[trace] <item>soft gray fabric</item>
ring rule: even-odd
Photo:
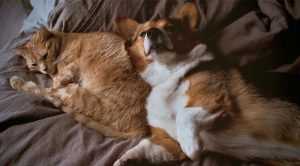
[[[42,25],[47,25],[48,16],[49,14],[59,2],[62,2],[62,0],[30,0],[31,5],[33,8],[32,12],[30,14],[26,20],[25,20],[20,32],[25,31],[32,28],[39,28],[41,24]]]
[[[21,0],[1,0],[0,3],[0,20],[1,24],[0,29],[0,48],[2,48],[9,40],[17,35],[19,31],[22,26],[24,20],[26,19],[27,15],[26,10],[25,10]]]

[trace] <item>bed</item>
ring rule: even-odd
[[[17,75],[28,80],[32,80],[45,87],[51,84],[50,79],[45,75],[29,72],[26,68],[24,61],[20,56],[15,55],[10,49],[23,44],[37,31],[40,24],[45,24],[51,29],[57,29],[67,32],[114,31],[113,22],[115,17],[126,16],[142,22],[147,20],[171,16],[175,9],[183,4],[185,0],[116,0],[112,1],[104,0],[47,0],[43,1],[31,0],[33,10],[25,22],[20,33],[1,49],[0,54],[0,165],[87,165],[110,165],[127,150],[138,143],[139,139],[122,140],[106,137],[78,123],[43,98],[27,93],[14,91],[10,86],[8,79],[13,76]],[[271,95],[299,103],[300,97],[300,28],[299,1],[293,0],[195,0],[201,10],[198,24],[199,37],[209,48],[216,55],[245,71],[248,75],[248,80],[261,86],[261,90]],[[209,152],[204,154],[199,161],[193,161],[187,160],[172,164],[185,166],[192,165],[249,165],[260,161],[244,162],[219,154]]]

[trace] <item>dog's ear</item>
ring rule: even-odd
[[[40,28],[39,32],[37,34],[37,39],[43,42],[47,41],[52,35],[52,33],[43,25],[41,25]]]
[[[15,53],[24,57],[25,53],[27,50],[26,45],[22,45],[11,49],[11,51],[15,52]]]
[[[117,34],[118,34],[124,38],[125,38],[126,41],[133,41],[135,33],[137,30],[139,23],[132,19],[128,18],[116,18],[115,21],[115,27]]]
[[[191,29],[197,28],[196,27],[196,26],[198,19],[199,15],[199,11],[197,6],[196,4],[191,2],[187,2],[181,7],[175,16],[176,19],[178,19],[182,20],[185,25],[186,25]]]

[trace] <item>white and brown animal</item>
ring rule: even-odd
[[[193,38],[193,32],[197,21],[198,9],[195,4],[188,2],[180,9],[175,19],[161,19],[140,24],[133,20],[128,18],[117,20],[116,24],[118,32],[133,43],[128,49],[132,60],[143,79],[153,87],[147,101],[147,118],[152,130],[151,136],[143,140],[136,146],[125,153],[120,159],[115,162],[115,166],[126,164],[128,160],[135,160],[146,159],[154,163],[166,162],[183,159],[185,154],[192,159],[200,157],[202,151],[213,151],[229,155],[244,160],[260,159],[271,160],[285,160],[300,161],[300,107],[290,102],[274,98],[265,98],[255,89],[244,81],[239,71],[233,67],[227,66],[213,57],[211,53],[207,52],[206,46]],[[180,144],[181,150],[176,142]]]
[[[133,138],[145,136],[149,133],[149,128],[147,124],[146,117],[145,102],[150,90],[149,86],[139,75],[133,67],[128,54],[124,46],[125,41],[121,37],[111,33],[102,33],[98,32],[84,33],[67,33],[56,31],[49,31],[42,25],[40,29],[29,42],[24,45],[14,49],[14,51],[23,56],[30,71],[35,71],[50,75],[53,79],[53,86],[49,88],[43,88],[31,81],[26,82],[21,78],[16,76],[11,78],[10,82],[13,88],[17,90],[31,92],[46,98],[56,106],[60,108],[80,123],[107,136],[121,138]]]

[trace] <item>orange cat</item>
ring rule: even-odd
[[[53,79],[53,86],[50,88],[42,88],[32,82],[26,82],[22,79],[16,76],[12,77],[10,81],[13,88],[17,90],[26,91],[45,97],[55,105],[70,115],[76,120],[93,129],[107,136],[122,138],[141,137],[147,134],[148,130],[145,108],[145,102],[149,92],[149,86],[140,77],[131,64],[129,57],[124,47],[124,40],[118,36],[110,33],[102,33],[98,32],[90,33],[66,33],[55,31],[49,31],[42,25],[40,31],[36,33],[30,41],[24,45],[14,49],[15,52],[21,55],[25,58],[27,66],[31,71],[36,71],[50,75]]]

